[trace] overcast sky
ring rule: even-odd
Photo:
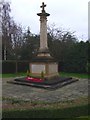
[[[44,3],[48,6],[45,9],[47,13],[50,13],[50,16],[48,18],[48,23],[49,25],[54,23],[56,24],[56,28],[61,27],[65,30],[69,30],[76,33],[74,33],[79,39],[80,40],[87,40],[88,38],[88,1],[90,0],[9,0],[11,3],[11,7],[12,11],[11,15],[17,23],[22,25],[22,26],[26,27],[30,26],[31,32],[36,34],[39,33],[40,30],[39,25],[39,16],[37,16],[37,13],[41,12],[41,8],[40,7],[42,3],[42,2],[46,2]]]

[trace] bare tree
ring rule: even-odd
[[[11,3],[2,1],[1,4],[0,8],[1,12],[2,24],[1,22],[2,26],[2,55],[3,59],[2,57],[3,60],[7,60],[7,52],[9,54],[11,47],[11,38],[10,27],[11,19],[10,15],[11,9],[10,8],[10,4]]]
[[[23,37],[22,26],[18,25],[13,21],[12,28],[12,37],[11,35],[12,39],[12,43],[13,51],[16,61],[17,60],[20,58],[20,54],[21,48],[22,47],[24,40],[23,42]]]

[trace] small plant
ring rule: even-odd
[[[30,72],[31,71],[27,70],[27,77],[30,77]]]
[[[41,74],[41,78],[44,79],[44,72],[42,70]]]

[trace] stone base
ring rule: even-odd
[[[54,58],[50,55],[49,50],[50,49],[46,48],[44,49],[39,49],[38,53],[36,57],[32,59],[32,61],[29,66],[30,66],[29,69],[30,67],[30,72],[32,76],[37,76],[41,77],[42,71],[44,75],[44,77],[49,77],[58,75],[58,64]]]
[[[29,86],[43,88],[53,90],[64,86],[71,83],[78,81],[78,79],[72,78],[64,78],[57,76],[49,78],[45,78],[43,82],[40,83],[36,82],[26,81],[26,77],[16,78],[12,81],[8,81],[8,83],[16,84],[20,85],[24,85]]]
[[[32,76],[41,76],[42,72],[44,73],[44,77],[49,77],[58,75],[58,64],[55,62],[49,63],[51,62],[37,62],[33,63],[30,63],[30,72]]]

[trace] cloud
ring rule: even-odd
[[[30,26],[32,32],[35,33],[39,33],[39,16],[38,18],[37,13],[39,13],[41,11],[40,6],[42,2],[45,2],[46,5],[47,3],[46,12],[50,13],[50,17],[48,17],[48,23],[54,23],[58,26],[60,27],[61,26],[67,29],[71,29],[72,31],[76,31],[76,33],[78,36],[78,37],[83,35],[86,40],[88,36],[87,34],[88,20],[88,0],[56,0],[11,0],[12,15],[17,23],[21,23],[24,26]]]

